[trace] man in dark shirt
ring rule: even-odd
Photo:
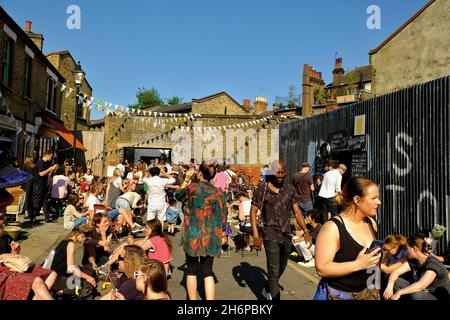
[[[292,181],[293,186],[295,187],[300,198],[299,205],[302,211],[305,215],[313,210],[313,204],[311,196],[311,192],[314,192],[314,182],[310,173],[310,167],[309,163],[303,163],[302,166],[301,171],[294,174]]]
[[[251,222],[255,246],[257,249],[260,241],[256,220],[258,210],[261,210],[261,214],[263,225],[263,238],[267,261],[268,277],[268,281],[262,293],[266,299],[280,300],[279,280],[285,270],[291,250],[292,234],[290,218],[292,209],[298,224],[305,234],[305,240],[311,242],[311,238],[309,234],[301,211],[298,205],[299,197],[295,189],[292,185],[285,183],[286,171],[286,164],[282,161],[273,161],[268,171],[267,183],[260,184],[254,193],[250,215]]]
[[[49,187],[49,175],[56,171],[58,167],[57,165],[50,166],[53,158],[53,154],[51,150],[47,150],[44,154],[41,160],[38,161],[34,170],[33,179],[33,194],[32,198],[33,202],[29,212],[29,217],[32,223],[37,223],[36,217],[39,213],[42,207],[44,208],[45,220],[47,222],[51,222],[51,218],[49,215],[49,211],[46,207],[47,203],[47,198]]]

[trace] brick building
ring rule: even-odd
[[[335,110],[340,107],[363,100],[367,100],[373,96],[371,92],[371,66],[357,67],[346,72],[343,66],[343,59],[339,57],[335,61],[335,67],[332,72],[334,81],[326,86],[322,77],[322,73],[315,70],[310,66],[306,64],[304,66],[302,92],[302,116],[305,117],[311,115],[320,114],[328,111]]]
[[[450,38],[449,34],[450,26],[450,0],[431,0],[418,12],[375,49],[370,52],[370,63],[372,67],[372,90],[377,95],[381,95],[431,80],[445,76],[450,75]]]
[[[68,97],[65,92],[62,97],[61,110],[61,119],[68,130],[74,130],[75,104],[75,85],[72,72],[74,69],[77,63],[69,51],[65,50],[66,51],[51,52],[46,54],[46,57],[65,78],[67,87],[74,89]],[[90,111],[86,104],[79,107],[77,111],[77,131],[84,131],[88,130],[88,124],[90,117]],[[80,92],[91,97],[93,92],[92,88],[85,76]]]
[[[0,120],[0,145],[2,149],[7,150],[10,156],[22,161],[27,157],[39,158],[45,150],[50,149],[57,151],[61,141],[72,135],[64,127],[60,119],[62,95],[58,83],[65,83],[65,78],[49,61],[43,53],[43,36],[31,31],[31,22],[27,21],[24,31],[4,10],[0,5],[0,54],[2,63],[0,65],[0,89],[1,93]]]
[[[273,140],[278,146],[278,136],[268,129],[274,129],[281,120],[272,112],[267,110],[267,102],[260,97],[255,100],[253,108],[247,100],[242,106],[224,91],[204,98],[194,99],[189,103],[172,106],[150,108],[150,111],[172,116],[147,117],[141,114],[130,117],[121,117],[111,114],[105,117],[104,130],[104,174],[108,165],[114,165],[118,162],[127,159],[130,163],[141,159],[148,162],[152,158],[160,158],[163,152],[171,158],[173,150],[189,142],[192,156],[197,161],[205,160],[209,150],[200,150],[203,144],[197,144],[199,137],[205,141],[207,133],[214,129],[225,126],[239,125],[238,129],[229,131],[221,130],[218,134],[220,140],[209,144],[223,145],[223,156],[219,162],[239,163],[239,167],[253,175],[261,165],[271,162],[270,156],[278,157],[278,148],[272,154],[270,149],[266,155],[262,151],[263,143],[270,144]],[[174,137],[174,130],[178,128],[190,129],[190,141],[181,142]],[[232,149],[226,144],[232,141]],[[203,130],[197,129],[200,122]],[[195,118],[195,114],[201,115]],[[188,157],[185,162],[189,161]]]

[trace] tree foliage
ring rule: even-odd
[[[166,99],[166,104],[169,105],[175,105],[180,104],[184,101],[183,100],[182,98],[177,96],[173,96],[173,97]]]
[[[174,105],[182,103],[183,98],[176,96],[166,99],[162,98],[159,93],[157,89],[153,87],[151,89],[147,89],[144,87],[138,89],[137,94],[136,92],[137,103],[128,106],[134,108],[138,108],[145,109],[157,106],[165,107],[164,106]]]
[[[159,93],[157,89],[153,87],[151,89],[147,89],[143,87],[139,88],[136,94],[136,97],[138,101],[137,104],[142,108],[148,108],[156,106],[161,106],[164,104],[164,100],[161,98]]]

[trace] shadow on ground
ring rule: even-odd
[[[265,270],[259,267],[250,265],[248,262],[241,262],[239,266],[235,266],[232,271],[233,276],[236,281],[240,287],[249,287],[252,291],[255,296],[258,300],[266,300],[262,295],[262,291],[264,287],[267,280],[267,274]]]

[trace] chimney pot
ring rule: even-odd
[[[31,26],[32,22],[29,20],[27,20],[26,23],[26,30],[27,32],[31,32]]]

